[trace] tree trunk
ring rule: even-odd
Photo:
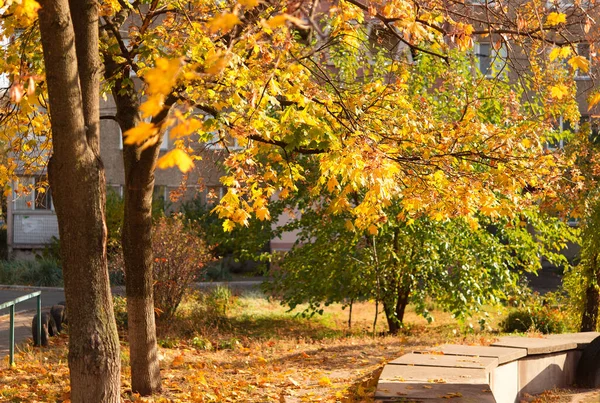
[[[125,270],[131,369],[133,391],[142,395],[149,395],[161,391],[161,383],[155,323],[153,291],[152,215],[152,200],[154,185],[154,174],[160,149],[160,142],[144,150],[138,145],[124,145],[123,153],[125,173],[124,214],[122,241]],[[135,94],[118,94],[118,84],[114,92],[117,108],[117,120],[123,132],[135,127],[139,120],[139,106]]]
[[[583,332],[596,331],[597,327],[597,321],[599,312],[600,300],[600,293],[597,285],[600,284],[600,269],[598,266],[598,255],[596,252],[591,260],[590,258],[590,265],[589,284],[586,290],[585,304],[582,316],[582,321],[580,331]]]
[[[396,334],[402,329],[403,319],[405,312],[406,306],[408,305],[410,290],[400,284],[397,288],[398,291],[395,302],[394,304],[384,303],[384,309],[386,316],[387,321],[390,334]]]
[[[88,0],[72,2],[73,14],[79,20],[74,28],[67,0],[42,0],[39,13],[40,29],[46,70],[53,141],[53,151],[48,170],[59,227],[66,299],[70,323],[69,348],[69,361],[71,388],[71,401],[75,403],[86,402],[111,403],[120,401],[120,348],[115,322],[107,270],[105,210],[105,185],[104,168],[97,152],[99,143],[99,103],[94,104],[91,92],[99,93],[99,59],[97,42],[98,20],[98,3]],[[75,49],[75,42],[83,44]],[[78,66],[78,62],[86,65]]]

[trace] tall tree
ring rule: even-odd
[[[524,189],[549,183],[546,178],[556,172],[553,159],[541,150],[551,123],[559,114],[576,114],[568,75],[551,75],[541,55],[545,49],[568,58],[573,70],[587,67],[587,60],[566,49],[581,36],[574,29],[594,25],[593,10],[551,10],[539,1],[508,3],[508,10],[497,4],[451,6],[441,1],[415,3],[404,0],[380,2],[339,1],[320,5],[318,1],[234,1],[194,0],[183,3],[169,0],[102,1],[99,25],[102,39],[99,45],[88,41],[94,35],[76,34],[77,52],[101,50],[105,67],[103,91],[113,93],[117,106],[116,119],[125,133],[126,215],[123,236],[128,284],[133,389],[145,394],[159,390],[160,385],[152,312],[151,263],[148,208],[156,166],[190,169],[193,163],[191,143],[220,142],[225,150],[237,145],[227,159],[228,174],[222,181],[230,188],[218,210],[228,231],[238,224],[246,224],[251,213],[264,220],[269,217],[266,205],[277,188],[281,197],[292,192],[305,173],[295,160],[302,155],[319,155],[320,182],[311,190],[316,194],[329,187],[340,196],[332,199],[332,210],[351,210],[357,227],[375,232],[386,219],[385,206],[400,198],[407,213],[422,213],[438,219],[459,215],[473,220],[478,208],[489,214],[518,214],[519,207],[532,203]],[[502,46],[529,50],[507,55],[516,72],[524,55],[531,73],[520,78],[526,88],[543,94],[541,105],[530,104],[539,114],[539,120],[509,126],[485,120],[478,111],[486,99],[494,98],[493,85],[484,99],[460,98],[451,116],[438,117],[437,105],[448,100],[443,97],[433,101],[410,98],[405,85],[413,80],[410,58],[429,53],[449,64],[457,51],[466,51],[478,36],[488,38],[499,56]],[[26,77],[20,57],[0,64],[15,77],[11,90],[24,115],[35,113],[20,102]],[[9,12],[24,27],[34,22],[26,11],[33,0],[12,3]],[[158,146],[167,127],[175,141],[175,149],[158,159]],[[356,207],[346,201],[347,194],[365,186],[369,189],[362,203]],[[374,51],[368,42],[390,43],[385,55]],[[464,83],[457,77],[446,90],[462,87]],[[12,149],[19,154],[29,143],[24,141]],[[86,86],[81,85],[82,99],[91,100]],[[496,69],[495,81],[504,79],[501,69]],[[26,59],[36,63],[36,53],[31,51]],[[95,141],[90,141],[90,149],[96,149]],[[77,58],[80,63],[93,59]],[[86,122],[95,127],[94,118]]]
[[[59,226],[67,308],[70,321],[69,362],[71,386],[71,400],[75,402],[120,402],[120,346],[114,316],[107,268],[105,210],[105,184],[104,169],[99,156],[100,133],[99,128],[99,84],[101,76],[101,64],[98,51],[98,3],[94,1],[47,0],[40,3],[39,19],[49,98],[48,103],[52,128],[53,147],[48,169]]]

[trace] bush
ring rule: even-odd
[[[573,324],[569,317],[569,313],[558,308],[564,305],[562,301],[563,295],[550,293],[542,298],[538,294],[534,294],[528,301],[524,307],[511,311],[506,318],[500,324],[501,330],[508,333],[515,332],[522,332],[537,331],[545,334],[558,333],[564,333],[573,330]]]
[[[124,331],[128,329],[128,324],[127,305],[125,297],[117,296],[113,296],[113,305],[116,323],[117,327],[120,331]]]
[[[172,318],[181,301],[193,282],[205,272],[205,266],[212,259],[206,242],[196,234],[200,232],[194,228],[185,227],[182,216],[178,215],[168,218],[164,217],[157,220],[153,231],[154,271],[154,302],[159,314],[159,320],[166,322]]]
[[[46,259],[39,259],[34,261],[6,261],[0,263],[0,283],[8,285],[48,286],[63,286],[63,280],[62,269],[56,260]]]

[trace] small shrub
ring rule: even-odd
[[[530,300],[528,306],[511,311],[506,318],[500,324],[501,330],[508,333],[515,332],[520,332],[537,331],[545,334],[556,333],[564,333],[571,330],[570,321],[567,313],[560,310],[559,305],[555,302],[560,301],[560,297],[554,294],[549,294],[542,299],[536,293]]]
[[[165,348],[171,349],[177,347],[179,343],[179,339],[170,337],[166,337],[158,340],[157,343],[160,347]]]
[[[0,284],[8,284],[36,286],[63,286],[63,280],[62,269],[56,260],[44,259],[40,259],[33,261],[5,261],[0,263]]]
[[[154,296],[155,306],[161,313],[158,319],[166,324],[174,315],[186,292],[188,292],[192,283],[203,274],[206,264],[212,259],[206,242],[198,234],[198,229],[192,230],[184,224],[182,216],[178,215],[168,218],[164,217],[157,220],[153,230],[153,237],[152,241],[154,254]]]
[[[117,296],[113,296],[113,302],[115,318],[117,326],[120,331],[124,331],[128,328],[128,324],[127,305],[125,297]]]
[[[197,349],[202,350],[209,351],[213,349],[213,345],[212,344],[209,340],[205,338],[200,336],[197,336],[192,339],[191,344],[191,345]]]
[[[233,301],[232,296],[231,290],[227,287],[221,286],[217,286],[210,291],[207,296],[206,301],[207,310],[213,312],[215,316],[226,317],[231,306]]]
[[[218,348],[221,349],[226,349],[233,350],[240,346],[241,344],[238,338],[231,338],[229,339],[219,340],[218,344]]]

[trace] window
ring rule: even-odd
[[[586,43],[581,43],[577,45],[577,54],[587,59],[591,67],[591,58],[590,45]],[[575,73],[575,78],[578,79],[583,80],[590,79],[589,72],[585,72],[580,70],[581,69],[577,69]]]
[[[573,128],[570,122],[566,120],[561,116],[558,120],[554,132],[555,132],[553,137],[548,139],[546,143],[546,149],[553,151],[558,150],[562,150],[566,144],[569,136],[573,133],[575,128]]]
[[[506,59],[507,55],[506,48],[503,44],[497,49],[495,49],[492,43],[489,42],[475,43],[475,55],[477,63],[477,67],[482,74],[489,78],[495,77],[502,72],[506,64]]]
[[[42,180],[41,177],[23,177],[19,179],[22,186],[32,189],[28,194],[18,194],[13,191],[14,203],[14,207],[16,211],[29,210],[46,210],[50,211],[55,209],[54,208],[52,201],[51,189],[47,186],[47,182]]]

